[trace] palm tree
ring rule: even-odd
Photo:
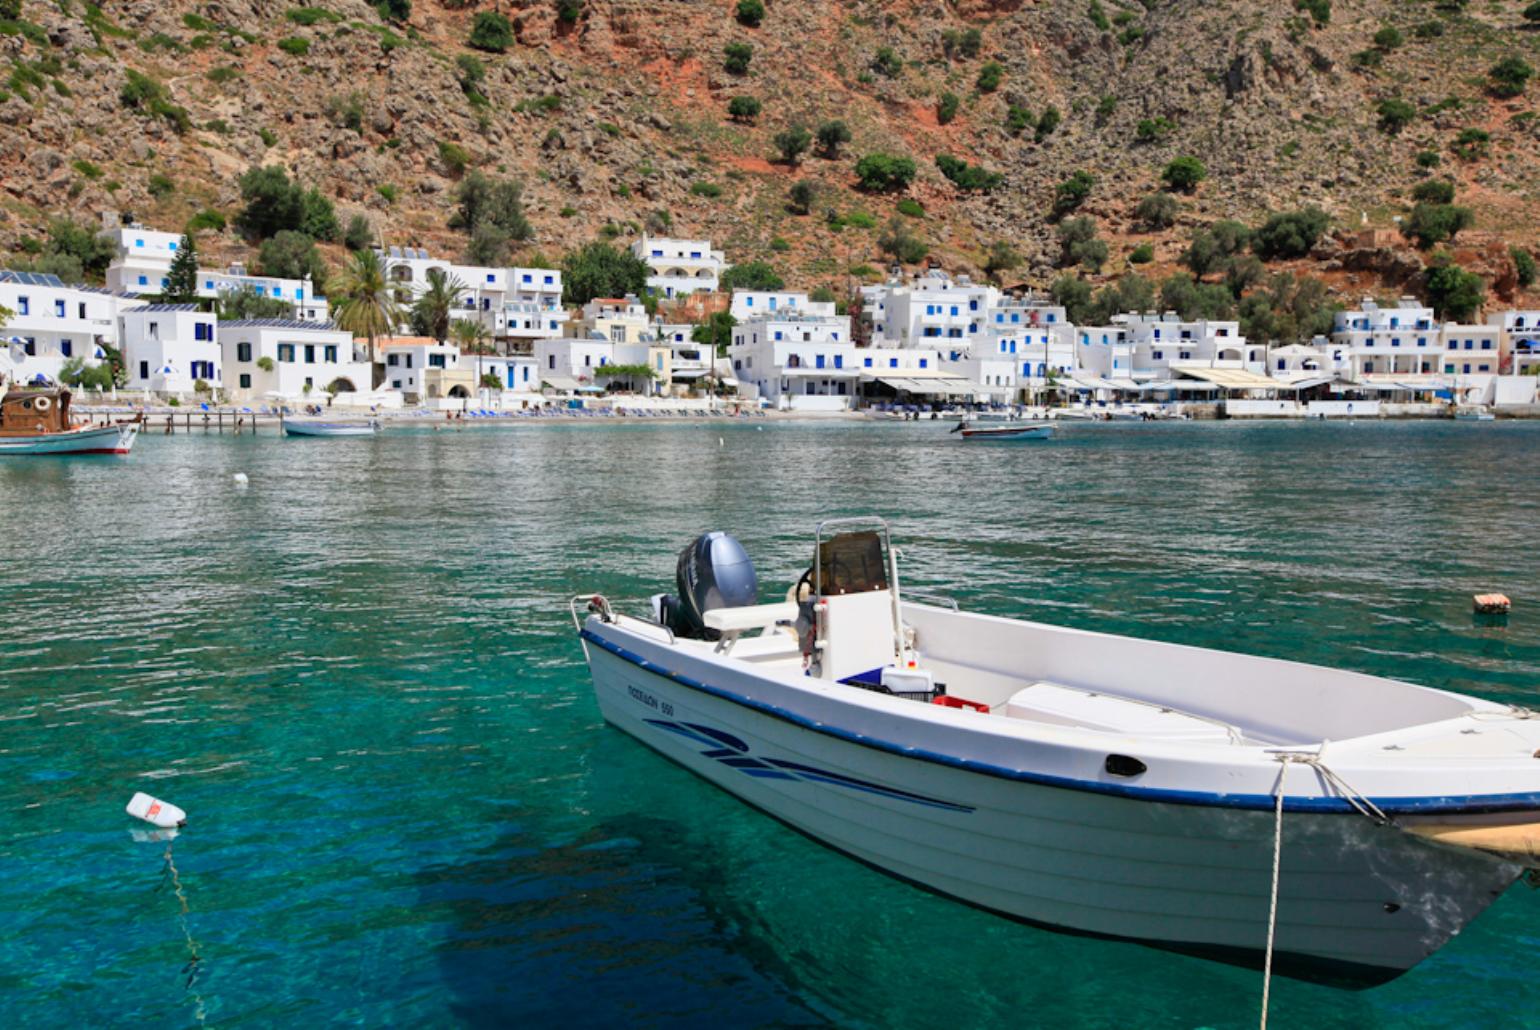
[[[431,268],[426,272],[427,286],[414,304],[414,314],[420,324],[427,327],[430,335],[441,344],[448,338],[455,305],[460,294],[469,289],[461,280],[439,268]]]
[[[375,370],[375,344],[378,337],[388,335],[395,322],[395,304],[388,284],[385,262],[376,250],[361,250],[354,253],[334,285],[343,298],[336,311],[336,324],[355,335],[367,337],[367,352],[375,389],[383,380],[383,369]]]
[[[469,353],[477,355],[476,379],[478,390],[482,385],[482,368],[479,356],[493,352],[489,334],[479,319],[454,319],[451,324],[449,333],[462,353]]]

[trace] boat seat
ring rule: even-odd
[[[1006,716],[1041,722],[1150,738],[1224,744],[1240,741],[1243,735],[1228,724],[1156,704],[1040,680],[1017,692],[1008,699],[1004,712]]]
[[[775,631],[779,624],[793,622],[797,619],[799,611],[798,606],[790,601],[766,604],[712,609],[701,614],[706,628],[719,632],[721,637],[715,649],[719,653],[725,654],[731,651],[735,642],[744,634],[757,629],[761,631],[761,636],[767,636]]]
[[[706,627],[723,633],[743,633],[753,629],[772,630],[778,623],[795,621],[798,616],[798,606],[788,601],[757,605],[712,609],[703,613],[703,620]]]

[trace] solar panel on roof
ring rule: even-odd
[[[389,248],[389,256],[393,258],[400,258],[402,255],[400,248],[394,245]]]

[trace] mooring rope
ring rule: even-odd
[[[1392,821],[1371,799],[1355,790],[1350,784],[1321,760],[1325,743],[1315,753],[1275,752],[1280,768],[1274,791],[1274,832],[1269,909],[1259,1030],[1266,1030],[1270,998],[1270,988],[1275,941],[1281,865],[1281,850],[1285,778],[1290,762],[1312,766],[1321,776],[1356,812],[1380,825],[1388,825]]]

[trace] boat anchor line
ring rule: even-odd
[[[647,725],[674,733],[706,747],[700,754],[756,778],[819,783],[873,794],[891,799],[968,814],[973,813],[976,808],[897,789],[791,760],[749,756],[750,746],[730,733],[704,725],[646,718]]]

